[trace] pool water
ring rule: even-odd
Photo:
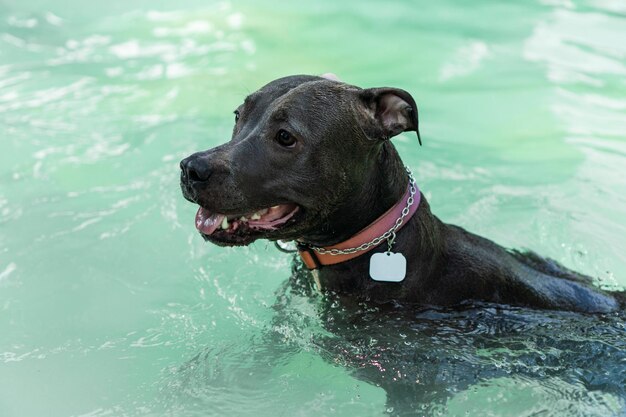
[[[626,5],[612,0],[471,1],[351,1],[279,2],[243,0],[235,2],[140,0],[89,2],[74,0],[1,0],[0,5],[0,416],[371,416],[394,415],[481,416],[626,416],[626,319],[621,315],[596,316],[477,305],[462,311],[379,311],[368,305],[345,306],[312,294],[298,282],[285,283],[292,275],[292,259],[264,241],[245,248],[224,249],[204,243],[193,227],[195,207],[182,198],[179,188],[178,160],[230,139],[234,110],[246,95],[273,79],[289,74],[334,72],[347,82],[362,86],[398,86],[411,92],[419,105],[423,148],[412,134],[393,139],[436,213],[444,221],[457,224],[508,247],[531,249],[596,278],[597,285],[613,290],[626,285]]]

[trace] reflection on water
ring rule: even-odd
[[[214,409],[220,414],[257,411],[264,392],[268,390],[279,396],[275,391],[284,375],[274,372],[294,361],[311,373],[311,353],[353,375],[356,379],[382,389],[386,395],[385,412],[391,415],[487,415],[510,416],[544,414],[549,415],[596,416],[619,415],[626,405],[626,322],[622,314],[599,316],[563,312],[541,311],[485,304],[466,306],[460,309],[429,309],[415,312],[401,306],[374,306],[363,303],[346,304],[333,297],[315,297],[307,272],[297,270],[291,283],[278,293],[273,323],[244,345],[210,346],[180,368],[173,369],[164,391],[170,396],[168,406],[175,407],[193,400],[191,410]],[[294,402],[280,407],[293,416],[303,409],[302,403]],[[357,410],[364,405],[356,389],[348,400]],[[263,401],[262,409],[267,412],[278,403],[275,399]],[[228,393],[226,398],[216,392]]]
[[[248,248],[226,249],[205,245],[193,228],[194,208],[179,196],[177,162],[189,153],[220,144],[230,136],[233,110],[250,91],[285,74],[335,72],[348,81],[365,86],[395,85],[411,91],[419,102],[424,146],[418,149],[413,137],[395,140],[437,215],[508,246],[529,248],[595,277],[598,285],[614,288],[626,287],[625,163],[626,159],[625,5],[614,1],[544,1],[504,4],[485,1],[404,1],[281,3],[190,0],[180,4],[147,1],[100,2],[22,0],[0,2],[0,415],[227,415],[434,415],[620,415],[625,412],[626,360],[623,316],[589,316],[472,305],[463,310],[407,312],[400,309],[345,304],[306,293],[296,283],[282,284],[289,276],[290,259],[263,242]]]

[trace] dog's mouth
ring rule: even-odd
[[[214,213],[203,207],[198,208],[195,220],[196,227],[205,239],[224,245],[246,245],[259,237],[268,235],[294,222],[294,216],[300,209],[298,205],[291,203],[277,205],[246,214],[231,215]]]

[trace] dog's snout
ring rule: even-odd
[[[203,182],[208,180],[211,174],[211,170],[209,165],[206,160],[194,156],[190,156],[190,157],[183,159],[180,164],[182,177],[191,181]]]

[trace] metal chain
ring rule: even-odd
[[[311,249],[318,253],[323,254],[335,255],[352,254],[358,252],[364,251],[374,246],[377,246],[387,239],[389,246],[388,250],[391,251],[391,248],[395,239],[395,233],[402,225],[406,216],[408,216],[411,207],[414,203],[414,198],[416,191],[415,181],[409,168],[405,166],[409,179],[409,197],[407,200],[407,205],[403,209],[400,217],[396,219],[395,224],[387,231],[382,235],[375,238],[368,242],[355,247],[343,249],[326,249],[316,246],[306,245]]]

